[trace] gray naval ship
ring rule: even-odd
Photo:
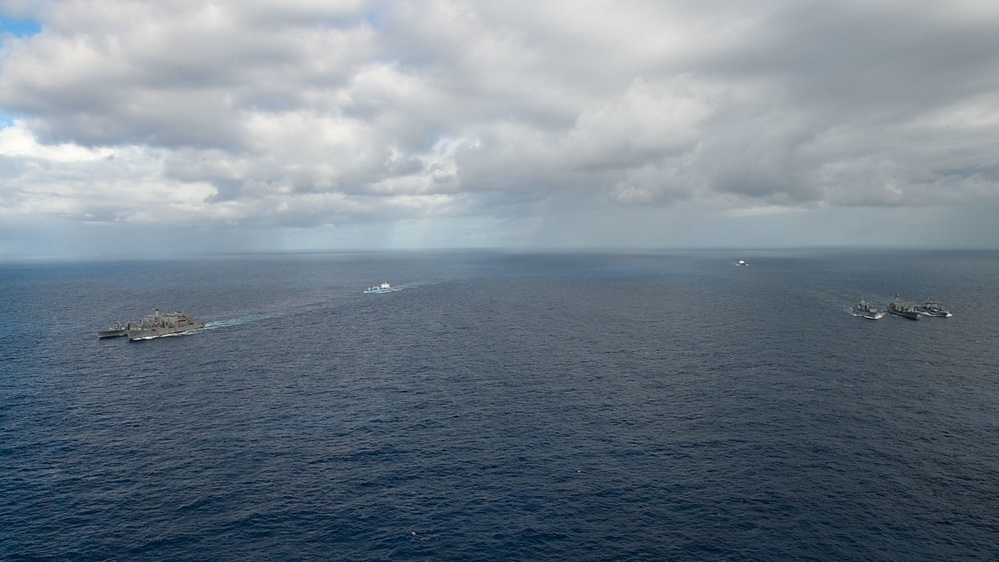
[[[205,324],[182,312],[162,313],[158,309],[136,322],[130,322],[124,325],[120,323],[98,331],[99,339],[125,336],[130,341],[146,340],[169,336],[186,335],[205,326]]]
[[[127,335],[127,330],[130,324],[122,324],[121,322],[117,322],[116,324],[102,329],[98,331],[98,335],[99,339],[122,337]]]

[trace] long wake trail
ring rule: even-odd
[[[284,309],[265,312],[253,313],[234,318],[210,321],[205,324],[204,330],[227,328],[249,323],[254,323],[266,320],[291,316],[313,310],[319,307],[323,303],[317,302],[304,305],[296,306]]]

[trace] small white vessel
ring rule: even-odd
[[[743,260],[739,260],[737,263],[738,266],[749,266],[749,263]]]
[[[384,282],[379,285],[372,286],[368,288],[363,292],[366,294],[374,294],[390,292],[393,290],[391,286],[388,282]]]

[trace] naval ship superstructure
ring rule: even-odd
[[[182,312],[176,312],[162,313],[157,309],[145,316],[139,321],[116,325],[99,331],[99,338],[126,336],[131,341],[146,340],[169,336],[186,335],[205,326],[204,323]]]

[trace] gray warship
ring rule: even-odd
[[[929,297],[923,305],[914,307],[919,314],[926,316],[947,318],[952,316],[952,313],[943,308],[942,304]]]
[[[862,297],[858,303],[853,306],[853,312],[855,316],[859,316],[864,318],[877,320],[884,316],[884,312],[878,310]]]
[[[118,321],[115,325],[109,326],[98,331],[98,335],[99,339],[122,337],[126,336],[129,324],[123,324]]]
[[[151,314],[144,316],[140,321],[123,324],[119,323],[99,331],[98,335],[100,339],[124,336],[130,341],[146,340],[169,336],[186,335],[205,326],[205,324],[182,312],[161,313],[157,308]]]

